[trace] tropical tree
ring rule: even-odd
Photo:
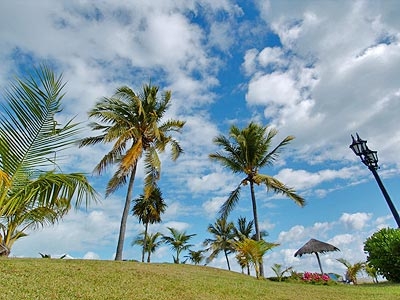
[[[188,249],[193,246],[192,244],[188,244],[189,240],[194,236],[197,234],[193,234],[187,235],[185,231],[179,231],[175,228],[167,227],[170,232],[171,235],[163,235],[162,239],[165,243],[170,245],[172,250],[176,251],[176,256],[173,256],[174,263],[178,264],[180,263],[179,258],[180,255],[182,251],[190,250]]]
[[[277,244],[265,242],[264,240],[255,241],[257,240],[246,238],[242,241],[236,241],[234,244],[237,259],[241,266],[245,265],[250,264],[254,267],[257,279],[261,276],[260,267],[262,264],[263,257],[267,251],[279,245]]]
[[[372,279],[374,283],[378,283],[378,273],[376,269],[372,266],[367,263],[366,262],[364,269],[367,275],[372,278]]]
[[[254,189],[254,185],[264,184],[268,190],[287,196],[300,206],[305,205],[305,200],[300,196],[296,194],[295,190],[287,186],[272,176],[260,173],[260,168],[271,166],[277,159],[281,150],[295,137],[289,135],[284,139],[274,148],[270,152],[273,138],[278,134],[277,130],[266,126],[260,126],[252,121],[246,128],[240,129],[235,126],[231,126],[230,130],[229,137],[220,135],[212,140],[217,146],[221,147],[223,151],[214,153],[209,155],[211,159],[219,162],[225,167],[229,168],[234,173],[244,173],[245,177],[240,182],[238,186],[232,191],[220,210],[221,217],[225,219],[238,203],[242,186],[249,184],[253,211],[253,217],[255,228],[257,241],[261,240],[257,211],[257,206]],[[263,263],[260,266],[260,273],[263,277]]]
[[[152,233],[147,233],[143,232],[132,242],[132,246],[134,245],[138,245],[142,247],[147,254],[147,262],[150,263],[151,258],[151,254],[154,253],[157,249],[163,242],[161,239],[158,239],[163,236],[160,232]]]
[[[211,251],[211,253],[207,259],[207,263],[211,261],[222,251],[224,253],[228,268],[228,270],[231,270],[229,261],[228,254],[234,252],[233,244],[234,240],[234,226],[233,222],[229,222],[224,218],[218,218],[214,224],[209,224],[207,231],[213,235],[213,238],[206,239],[203,243],[205,246],[209,246],[206,251]]]
[[[200,264],[204,259],[205,258],[204,253],[207,250],[200,250],[196,251],[192,250],[189,250],[189,254],[184,257],[190,260],[190,261],[196,265]]]
[[[357,284],[357,277],[358,273],[362,272],[365,266],[365,263],[363,262],[358,262],[354,264],[351,264],[350,262],[343,258],[340,258],[336,260],[341,263],[347,268],[345,276],[346,277],[346,281],[351,282],[352,282],[355,284]]]
[[[148,228],[149,224],[152,224],[161,222],[161,214],[165,212],[167,205],[162,197],[162,193],[159,187],[156,186],[152,188],[151,193],[147,197],[144,193],[134,200],[134,205],[132,211],[134,216],[138,216],[139,222],[142,222],[145,226],[143,241],[144,241],[142,252],[142,262],[144,262],[144,258],[147,247],[146,243],[147,239]]]
[[[237,241],[242,241],[247,238],[250,238],[256,240],[256,235],[253,230],[254,223],[251,219],[248,223],[246,217],[239,217],[237,221],[237,225],[233,228],[234,234],[234,240]],[[242,266],[243,261],[238,261],[238,262],[242,267],[242,274],[244,268],[247,268],[247,274],[250,275],[250,265],[246,264]],[[260,231],[261,240],[269,234],[265,231]]]
[[[32,73],[29,77],[22,79],[16,79],[5,92],[5,102],[1,104],[0,125],[0,255],[8,256],[15,241],[27,235],[26,231],[53,224],[63,217],[70,209],[73,199],[77,209],[84,199],[86,206],[97,201],[97,195],[83,173],[63,173],[56,160],[59,153],[76,143],[79,130],[78,124],[71,120],[62,125],[56,120],[57,113],[61,112],[61,101],[64,95],[63,91],[64,85],[62,75],[57,76],[48,66],[43,65]]]
[[[145,169],[145,198],[149,195],[154,184],[159,178],[161,170],[161,163],[159,155],[169,144],[171,151],[171,157],[174,162],[182,152],[180,145],[169,133],[174,132],[179,132],[186,122],[170,119],[163,122],[163,118],[170,105],[171,97],[171,91],[165,92],[159,100],[158,96],[159,87],[150,85],[143,85],[143,91],[137,95],[131,88],[125,86],[118,88],[111,98],[106,97],[97,102],[94,107],[89,113],[89,117],[98,121],[90,124],[92,130],[101,132],[97,136],[85,138],[81,142],[80,147],[104,143],[114,143],[112,148],[101,160],[95,168],[94,173],[101,174],[109,167],[117,164],[116,172],[108,182],[106,190],[107,197],[128,182],[124,208],[122,214],[115,260],[121,260],[122,256],[126,227],[133,191],[134,182],[139,159],[144,155]]]
[[[284,269],[283,269],[281,264],[279,264],[275,263],[271,268],[276,275],[277,278],[279,282],[281,282],[283,277],[285,273],[290,272],[293,270],[293,267],[288,267]]]

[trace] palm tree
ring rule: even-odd
[[[221,135],[213,139],[214,143],[222,148],[224,152],[217,152],[209,155],[210,158],[219,162],[224,166],[230,169],[235,173],[244,173],[245,177],[241,181],[234,191],[232,191],[220,210],[221,217],[225,219],[238,203],[241,189],[241,186],[249,184],[252,203],[254,222],[257,242],[261,239],[257,213],[257,206],[254,189],[254,184],[258,185],[263,184],[270,190],[276,193],[282,194],[288,197],[301,206],[305,205],[305,200],[292,189],[288,187],[277,179],[269,175],[259,173],[261,168],[272,165],[274,161],[278,158],[280,150],[295,138],[289,135],[284,139],[274,148],[270,151],[272,140],[277,134],[277,130],[251,122],[249,125],[242,130],[235,126],[231,126],[229,137]],[[260,270],[261,277],[263,275],[263,266],[261,263]]]
[[[367,275],[371,277],[374,283],[378,283],[378,274],[376,269],[372,266],[366,263],[364,267],[364,269],[367,274]]]
[[[168,144],[171,148],[171,157],[174,162],[182,152],[180,145],[169,133],[174,132],[179,132],[186,122],[170,119],[162,123],[163,118],[170,105],[171,97],[171,91],[165,92],[159,100],[158,95],[158,87],[144,84],[142,93],[137,94],[130,88],[126,86],[118,88],[112,98],[102,98],[89,113],[89,117],[99,120],[89,125],[95,131],[100,131],[99,135],[83,139],[80,146],[87,146],[102,143],[114,143],[112,149],[103,157],[94,170],[98,174],[102,174],[108,167],[118,164],[117,170],[107,184],[106,197],[128,182],[124,208],[121,219],[120,228],[115,260],[121,260],[125,235],[127,219],[129,213],[138,161],[144,155],[146,172],[145,183],[145,198],[149,195],[154,184],[159,178],[161,170],[161,163],[158,153],[164,151]]]
[[[239,217],[237,221],[237,226],[235,226],[233,230],[234,232],[235,238],[234,236],[235,241],[242,241],[247,238],[252,238],[256,236],[253,233],[253,228],[254,222],[252,221],[247,222],[246,217]],[[248,263],[243,265],[244,261],[240,260],[238,262],[240,266],[241,264],[242,270],[242,274],[245,267],[247,268],[247,274],[250,275],[250,266]]]
[[[358,262],[354,264],[351,264],[350,262],[343,258],[340,258],[336,260],[341,263],[347,268],[346,273],[346,281],[351,282],[352,282],[355,284],[357,284],[357,274],[361,272],[364,268],[365,264],[364,262]]]
[[[230,265],[228,257],[228,254],[234,251],[233,246],[234,231],[234,226],[233,222],[228,222],[225,218],[221,218],[216,220],[215,224],[209,224],[207,231],[215,237],[204,240],[204,246],[211,246],[206,250],[211,250],[211,255],[207,258],[207,262],[209,262],[215,258],[222,250],[224,253],[228,268],[230,271]]]
[[[139,222],[141,222],[145,225],[143,250],[142,251],[142,262],[144,262],[145,251],[146,247],[148,228],[149,224],[152,224],[161,222],[161,214],[165,212],[167,205],[162,197],[162,193],[158,186],[155,186],[151,191],[150,195],[147,197],[143,194],[138,198],[134,200],[134,205],[132,210],[133,214],[139,218]]]
[[[5,103],[1,104],[0,129],[0,255],[8,256],[15,241],[27,235],[27,230],[53,224],[60,219],[69,211],[73,199],[75,199],[75,207],[78,208],[84,199],[87,207],[92,201],[97,202],[97,195],[83,173],[63,173],[56,163],[57,154],[76,143],[79,126],[71,120],[62,125],[57,122],[55,117],[61,110],[61,101],[64,95],[63,91],[64,85],[62,75],[56,76],[50,68],[43,65],[27,78],[16,80],[5,93]]]
[[[276,275],[277,278],[279,282],[281,282],[283,277],[285,273],[290,272],[293,270],[293,267],[288,267],[284,269],[282,269],[282,265],[280,264],[275,263],[271,268]]]
[[[204,259],[205,257],[203,253],[207,250],[200,250],[196,251],[192,250],[189,250],[189,254],[184,257],[190,260],[190,261],[196,265],[200,264]]]
[[[147,234],[146,233],[146,238],[144,238],[145,234],[145,232],[143,232],[132,242],[132,246],[137,245],[142,246],[142,248],[148,254],[147,258],[147,262],[150,263],[151,255],[151,254],[155,252],[158,247],[163,243],[163,241],[158,239],[163,235],[159,232]]]
[[[191,238],[197,234],[193,234],[187,235],[185,231],[179,231],[174,228],[168,227],[167,227],[170,232],[171,236],[164,235],[162,238],[165,243],[170,245],[172,250],[176,251],[176,256],[173,256],[174,263],[179,264],[179,257],[182,251],[188,250],[189,248],[193,246],[194,245],[188,244],[188,243]]]
[[[255,270],[257,279],[261,276],[260,267],[262,264],[263,257],[267,251],[279,245],[277,244],[265,242],[264,240],[255,241],[257,240],[246,238],[242,241],[238,241],[234,243],[235,250],[237,253],[237,258],[241,266],[249,264],[252,264]]]

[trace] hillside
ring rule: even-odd
[[[369,284],[354,286],[340,284],[333,286],[318,286],[296,283],[273,282],[268,280],[258,280],[252,277],[228,271],[208,267],[188,265],[160,264],[145,264],[134,262],[127,262],[53,259],[29,259],[1,258],[0,263],[0,270],[2,285],[0,299],[133,299],[235,299],[325,299],[330,300],[383,299],[388,300],[400,299],[400,285],[382,284],[375,285]]]

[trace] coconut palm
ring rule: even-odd
[[[144,258],[147,247],[146,243],[147,239],[148,228],[149,224],[152,224],[161,222],[161,214],[165,212],[167,205],[162,197],[162,193],[158,186],[152,187],[151,193],[147,197],[143,194],[138,198],[134,200],[134,205],[132,211],[134,216],[138,217],[139,221],[145,225],[144,236],[144,241],[142,253],[142,262],[144,262]]]
[[[346,281],[351,282],[352,282],[355,284],[357,284],[357,277],[358,273],[362,272],[363,268],[364,270],[365,263],[363,262],[358,262],[354,264],[351,264],[350,262],[343,258],[340,258],[336,260],[341,263],[347,268],[345,276],[346,277]]]
[[[207,250],[200,250],[196,251],[192,250],[189,250],[189,254],[184,257],[190,260],[190,261],[196,265],[200,264],[204,259],[205,258],[204,253]]]
[[[249,264],[253,265],[257,278],[261,277],[260,267],[262,264],[263,257],[267,251],[279,245],[277,244],[265,242],[264,240],[255,241],[257,240],[246,238],[242,241],[235,241],[234,245],[238,261],[241,266]]]
[[[189,248],[193,246],[192,244],[188,244],[189,240],[194,236],[197,234],[193,234],[187,235],[185,231],[179,231],[175,228],[167,227],[167,228],[170,232],[171,236],[165,235],[164,234],[162,238],[165,243],[170,245],[172,250],[176,251],[176,256],[173,256],[174,263],[178,264],[180,263],[179,258],[180,255],[182,251],[189,250]]]
[[[114,143],[112,148],[101,160],[94,169],[95,173],[102,174],[110,166],[118,165],[116,171],[107,184],[106,197],[128,182],[124,208],[122,214],[115,260],[121,260],[122,256],[127,220],[130,209],[130,205],[133,193],[133,187],[139,159],[144,155],[146,173],[145,180],[145,196],[151,193],[151,189],[155,181],[159,179],[161,168],[161,163],[159,155],[169,145],[172,153],[171,158],[175,161],[182,152],[180,145],[169,133],[174,132],[179,132],[186,122],[170,119],[163,123],[163,118],[170,105],[171,97],[171,91],[166,92],[158,99],[158,87],[144,84],[142,93],[137,94],[127,86],[119,87],[111,98],[104,98],[97,102],[94,107],[89,113],[89,117],[98,121],[89,125],[95,131],[100,131],[99,135],[83,139],[80,146],[87,146],[102,143]]]
[[[254,185],[264,184],[268,190],[287,196],[300,206],[304,205],[305,201],[301,196],[297,195],[294,189],[288,187],[277,179],[269,175],[260,173],[260,169],[270,166],[275,162],[278,157],[280,152],[294,137],[289,135],[284,139],[274,148],[270,151],[273,139],[277,134],[277,130],[266,126],[260,126],[252,121],[247,127],[240,129],[235,126],[231,126],[230,130],[229,137],[220,135],[212,140],[218,146],[222,148],[223,152],[217,152],[209,155],[210,158],[219,162],[224,166],[230,169],[235,173],[244,173],[245,177],[240,182],[238,186],[232,191],[220,210],[221,217],[225,219],[238,203],[242,186],[249,184],[253,211],[253,215],[257,241],[261,240],[257,211],[257,206],[254,189]],[[260,268],[260,273],[263,277],[263,266],[261,263]]]
[[[71,120],[62,125],[56,121],[56,116],[61,110],[61,101],[64,95],[63,91],[64,85],[62,75],[56,76],[48,66],[40,66],[30,77],[16,80],[5,93],[5,102],[1,104],[0,129],[0,255],[9,255],[11,248],[16,240],[25,236],[27,230],[53,224],[68,212],[74,199],[77,209],[85,199],[86,206],[97,201],[96,193],[82,173],[63,173],[57,165],[57,154],[76,143],[79,126]]]
[[[206,249],[211,251],[211,255],[207,258],[207,262],[212,261],[221,251],[224,253],[228,268],[228,270],[231,270],[228,255],[234,251],[233,245],[234,239],[234,226],[233,222],[228,222],[225,218],[221,218],[216,220],[215,224],[209,224],[207,231],[213,235],[213,238],[209,238],[204,241],[204,245],[210,247]]]
[[[138,245],[142,247],[147,254],[147,262],[150,263],[151,258],[151,254],[155,252],[157,249],[163,242],[161,239],[158,239],[163,235],[159,232],[154,233],[147,233],[145,236],[145,232],[143,232],[132,242],[132,246],[134,245]]]

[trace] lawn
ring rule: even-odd
[[[274,282],[267,280],[258,280],[252,277],[233,272],[208,267],[188,265],[160,264],[146,264],[134,262],[130,262],[54,259],[33,259],[1,258],[0,263],[0,270],[2,286],[0,294],[0,299],[118,299],[178,299],[182,300],[191,299],[205,299],[209,300],[228,299],[287,299],[306,300],[315,299],[338,300],[375,299],[396,300],[400,299],[400,285],[392,284],[365,284],[356,286],[340,284],[332,286],[320,286],[297,283]]]

